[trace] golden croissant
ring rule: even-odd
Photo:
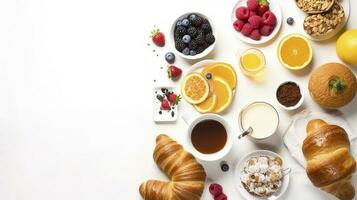
[[[349,138],[344,129],[336,125],[331,125],[320,119],[314,119],[309,122],[306,128],[307,136],[304,141],[302,149],[304,155],[307,162],[306,172],[309,178],[314,185],[342,200],[350,200],[354,198],[355,190],[351,182],[351,177],[356,169],[356,164],[355,160],[351,155],[349,150],[350,146]]]
[[[146,200],[199,200],[204,189],[206,174],[202,165],[198,163],[192,155],[184,150],[182,146],[168,136],[161,134],[156,139],[156,147],[153,156],[155,161],[160,168],[170,179],[170,181],[149,180],[141,184],[139,190],[142,197]]]

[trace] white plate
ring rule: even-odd
[[[175,89],[174,87],[168,86],[157,86],[159,87],[154,87],[153,90],[152,94],[153,94],[152,98],[153,108],[153,120],[156,122],[172,122],[177,120],[178,112],[178,105],[172,106],[170,107],[174,107],[174,108],[168,111],[169,110],[162,110],[160,115],[159,113],[161,106],[161,102],[157,99],[156,95],[158,94],[162,94],[161,89],[161,88],[165,88],[169,90],[169,91],[173,91],[175,94],[179,94]],[[172,117],[171,112],[174,112],[174,114]]]
[[[306,13],[301,10],[296,6],[296,8],[300,10],[300,12],[298,12],[298,16],[296,18],[296,23],[299,27],[301,29],[300,32],[306,36],[308,38],[312,40],[319,41],[327,40],[331,38],[341,31],[347,22],[349,18],[350,12],[350,0],[342,0],[338,1],[343,8],[345,13],[345,20],[335,29],[328,34],[326,36],[317,38],[318,37],[313,37],[306,33],[304,29],[303,24],[304,20],[307,15]]]
[[[175,20],[171,27],[170,36],[170,38],[173,43],[174,50],[176,53],[177,54],[182,57],[189,60],[194,60],[202,58],[208,55],[214,48],[216,44],[217,40],[217,35],[215,29],[211,20],[205,15],[201,13],[197,12],[189,12],[182,15]],[[215,42],[208,47],[202,52],[200,54],[196,54],[195,56],[186,55],[178,51],[175,46],[174,33],[176,26],[177,21],[182,19],[186,17],[192,13],[198,14],[198,15],[207,19],[211,26],[212,32],[215,38]]]
[[[260,198],[256,196],[254,196],[248,192],[246,190],[242,184],[240,180],[240,175],[244,168],[244,163],[245,165],[246,161],[252,157],[264,155],[274,157],[280,157],[283,161],[283,169],[288,168],[285,166],[285,162],[281,156],[271,151],[265,150],[257,150],[247,155],[239,161],[236,165],[234,173],[234,183],[235,183],[238,190],[242,197],[243,197],[247,200],[276,200],[280,198],[286,191],[288,187],[289,183],[289,174],[285,175],[282,180],[282,184],[279,190],[272,195],[266,198]]]
[[[256,45],[266,43],[273,39],[276,36],[280,29],[282,22],[282,14],[278,0],[268,0],[269,2],[270,11],[272,11],[275,15],[277,19],[277,23],[272,33],[268,36],[262,36],[260,40],[258,41],[252,39],[243,35],[239,32],[236,31],[233,26],[234,21],[236,21],[235,11],[238,7],[243,6],[247,7],[246,2],[248,0],[239,0],[234,7],[232,11],[231,18],[231,29],[233,30],[233,34],[242,41],[246,43]]]

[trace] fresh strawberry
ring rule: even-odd
[[[179,68],[173,65],[169,66],[167,70],[168,73],[168,77],[173,80],[175,80],[181,76],[182,72],[183,71]]]
[[[269,11],[269,2],[266,0],[259,0],[259,5],[257,9],[257,13],[260,17],[261,16],[267,11]]]
[[[159,31],[161,30],[158,29],[156,29],[151,32],[151,36],[153,43],[160,47],[163,47],[165,44],[165,37],[163,33]]]
[[[180,102],[181,98],[181,97],[180,95],[176,95],[176,94],[172,92],[172,94],[171,92],[168,96],[168,101],[169,101],[171,105],[176,105]]]
[[[169,101],[165,99],[164,98],[161,102],[161,108],[164,110],[170,110],[171,109],[170,106]]]

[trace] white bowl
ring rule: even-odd
[[[247,6],[246,4],[247,0],[239,0],[233,8],[231,16],[231,29],[233,30],[233,34],[239,39],[244,42],[249,44],[256,45],[267,43],[275,37],[279,31],[282,24],[282,13],[279,4],[278,0],[268,0],[269,2],[270,11],[272,11],[275,15],[277,19],[277,22],[275,27],[272,33],[268,36],[261,36],[261,39],[257,41],[243,35],[239,32],[234,29],[233,24],[236,20],[235,11],[238,7],[243,6]]]
[[[236,164],[234,174],[234,182],[236,185],[238,190],[242,197],[243,197],[247,200],[276,200],[282,197],[283,195],[286,191],[288,187],[289,183],[289,173],[285,175],[282,179],[282,184],[279,190],[270,196],[266,198],[262,198],[255,196],[251,194],[247,191],[246,190],[240,180],[240,175],[242,170],[243,172],[245,162],[252,157],[257,156],[264,155],[274,157],[280,157],[283,161],[283,169],[288,169],[285,165],[285,161],[283,160],[281,156],[271,151],[265,150],[258,150],[251,153],[250,153],[244,157]]]
[[[173,42],[174,50],[176,53],[177,54],[182,57],[189,60],[194,60],[202,58],[206,56],[210,53],[211,53],[215,46],[217,40],[217,36],[212,22],[207,16],[201,13],[197,12],[189,12],[182,15],[175,20],[171,27],[170,36],[171,41]],[[185,55],[177,50],[175,46],[174,33],[177,21],[182,19],[186,17],[188,17],[189,14],[193,14],[192,13],[198,14],[198,15],[207,19],[210,24],[212,29],[212,33],[215,37],[215,42],[208,47],[202,52],[199,54],[194,55],[196,56]]]
[[[278,101],[276,93],[275,93],[276,100],[280,106],[281,107],[286,110],[290,110],[288,111],[294,110],[298,108],[303,104],[304,98],[304,94],[301,89],[300,85],[295,82],[291,81],[284,81],[283,83],[279,84],[277,88],[276,87],[276,91],[277,93],[278,88],[282,85],[289,82],[295,83],[299,88],[300,89],[301,97],[299,101],[296,105],[289,107],[287,107],[282,104]]]

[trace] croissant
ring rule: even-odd
[[[356,164],[355,160],[351,155],[349,151],[350,145],[349,139],[344,129],[336,125],[331,125],[320,119],[314,119],[309,122],[306,128],[307,136],[304,140],[302,150],[306,160],[307,160],[307,164],[306,171],[309,178],[314,185],[342,200],[350,200],[354,198],[355,194],[355,190],[351,182],[352,173],[354,173],[356,169]]]
[[[168,136],[161,134],[156,139],[156,147],[153,156],[155,161],[160,168],[170,179],[170,181],[148,180],[140,185],[139,191],[142,197],[146,200],[199,200],[204,189],[206,174],[202,165],[198,163],[192,155],[184,150],[182,146]]]

